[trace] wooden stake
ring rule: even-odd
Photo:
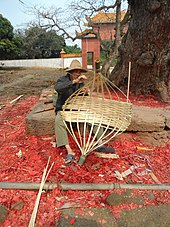
[[[131,66],[131,62],[129,62],[129,67],[128,78],[128,82],[127,95],[127,103],[129,99],[129,94],[130,84],[130,80]]]

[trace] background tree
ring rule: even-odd
[[[72,46],[67,45],[64,49],[65,51],[65,52],[69,54],[70,53],[81,53],[81,48],[77,46],[79,45],[76,44]]]
[[[13,59],[17,57],[20,51],[20,44],[19,40],[15,39],[14,33],[13,31],[13,27],[9,21],[4,17],[0,14],[0,59]]]
[[[140,94],[154,94],[158,96],[165,101],[168,101],[168,92],[170,95],[170,28],[169,24],[170,20],[170,4],[169,0],[164,0],[160,1],[156,0],[140,0],[142,1],[134,0],[128,0],[131,8],[131,19],[128,31],[122,42],[121,46],[119,50],[119,58],[118,63],[114,69],[111,74],[110,79],[114,81],[121,89],[126,90],[127,86],[128,66],[128,62],[132,63],[130,89],[131,93]]]
[[[34,27],[32,27],[25,30],[25,33],[23,37],[24,42],[23,45],[23,49],[25,58],[33,58],[31,59],[38,58],[42,58],[59,57],[59,54],[63,47],[64,48],[66,45],[64,39],[62,36],[58,36],[54,30],[46,31],[47,30],[36,26]]]
[[[60,57],[60,50],[65,49],[67,53],[80,53],[81,49],[77,45],[71,46],[67,46],[63,37],[63,36],[57,34],[55,30],[43,28],[33,25],[25,29],[14,30],[9,20],[0,15],[0,25],[1,23],[0,30],[0,59],[4,60],[8,59],[18,59],[37,58],[41,58]]]

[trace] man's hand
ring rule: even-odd
[[[81,83],[88,79],[86,75],[80,75],[78,78],[73,80],[73,84],[77,83]]]

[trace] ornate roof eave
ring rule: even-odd
[[[76,30],[76,37],[80,39],[85,38],[89,37],[87,38],[93,38],[97,36],[95,32],[94,33],[93,29],[86,29],[82,32],[77,32]]]

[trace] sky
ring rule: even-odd
[[[0,0],[0,14],[1,14],[11,22],[12,26],[16,29],[21,27],[24,23],[28,23],[30,21],[34,19],[33,16],[29,15],[25,13],[26,7],[37,5],[38,6],[45,6],[49,7],[53,5],[54,6],[57,8],[61,7],[62,8],[70,1],[68,0],[21,0],[21,2],[18,0]],[[20,3],[23,2],[24,4]]]
[[[20,29],[25,28],[25,25],[31,21],[35,19],[33,15],[28,15],[28,13],[26,13],[26,7],[36,6],[40,7],[41,6],[49,8],[52,6],[53,6],[56,8],[65,8],[69,2],[73,1],[71,0],[20,0],[22,1],[17,0],[0,0],[0,14],[2,14],[2,16],[9,20],[14,28],[15,29]],[[73,42],[70,40],[66,40],[67,45],[73,45],[77,44],[79,46],[81,45],[80,40],[75,41]],[[22,5],[21,1],[22,2],[24,3]]]

